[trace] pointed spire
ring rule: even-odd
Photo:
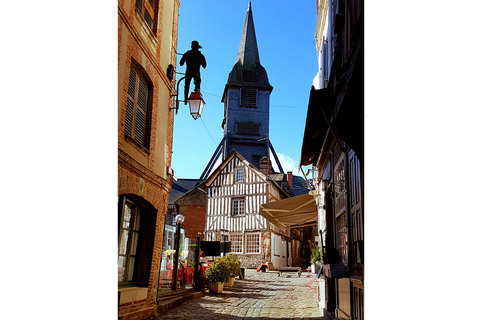
[[[237,57],[237,62],[239,61],[243,65],[243,69],[255,69],[260,62],[257,44],[251,6],[251,2],[248,3],[248,8],[243,31],[238,52]]]

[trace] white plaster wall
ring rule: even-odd
[[[282,241],[281,237],[273,233],[271,233],[272,245],[271,244],[272,252],[272,262],[274,266],[274,268],[285,267],[287,266],[287,262],[286,258],[287,252],[287,246],[288,242],[284,241]]]

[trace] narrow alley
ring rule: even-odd
[[[317,299],[318,282],[312,276],[304,271],[300,277],[295,273],[284,273],[279,277],[277,272],[257,272],[247,268],[245,280],[235,280],[234,286],[230,288],[224,288],[223,294],[211,294],[207,293],[202,297],[188,301],[170,310],[166,314],[159,316],[155,320],[174,319],[293,319],[314,319],[323,320]]]

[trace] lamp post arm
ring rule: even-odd
[[[175,94],[176,100],[176,113],[174,114],[178,114],[179,105],[179,101],[178,97],[179,89],[180,82],[185,79],[185,76],[184,76],[180,78],[177,83],[176,96]]]

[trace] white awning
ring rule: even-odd
[[[317,222],[318,212],[314,197],[309,193],[306,194],[277,201],[268,203],[260,206],[260,210],[259,214],[278,227],[283,228],[292,228],[305,226],[314,224]]]

